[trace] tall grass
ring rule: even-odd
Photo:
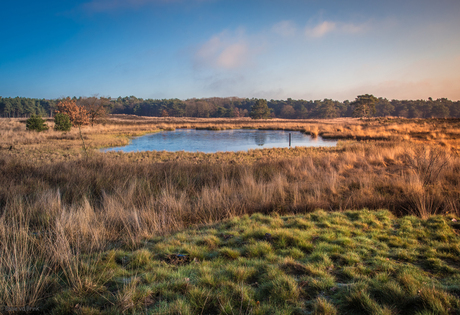
[[[14,308],[33,307],[41,302],[47,295],[48,290],[51,285],[49,276],[51,272],[50,265],[50,260],[46,249],[46,245],[40,242],[33,234],[30,221],[23,204],[20,201],[14,204],[10,204],[4,209],[4,213],[0,219],[0,273],[2,276],[0,279],[0,304],[4,307]]]
[[[133,242],[145,236],[173,231],[194,224],[206,224],[243,214],[257,212],[307,212],[317,208],[340,210],[363,208],[375,209],[386,208],[398,214],[412,213],[424,217],[444,211],[459,211],[459,185],[460,159],[438,148],[426,149],[382,142],[373,144],[354,144],[337,151],[321,152],[289,159],[276,159],[248,164],[175,162],[140,164],[97,154],[88,159],[52,164],[38,165],[6,158],[0,159],[2,175],[0,191],[1,216],[27,216],[27,228],[46,230],[51,226],[60,225],[70,242],[74,244],[76,235],[83,241],[83,248],[100,248],[105,246],[106,242],[118,240],[122,234],[125,242]]]
[[[16,307],[33,306],[49,307],[47,297],[59,287],[59,281],[64,282],[79,294],[99,292],[105,276],[96,272],[98,253],[115,246],[134,250],[147,238],[165,234],[191,226],[213,223],[225,219],[257,212],[298,213],[310,212],[318,208],[343,211],[349,209],[388,209],[397,215],[412,214],[425,218],[437,213],[448,212],[460,214],[460,160],[453,150],[435,145],[381,141],[377,142],[347,143],[333,149],[280,149],[227,154],[221,163],[212,155],[175,153],[175,157],[184,157],[177,161],[158,162],[157,153],[138,153],[136,159],[142,156],[143,162],[125,158],[131,154],[105,154],[94,152],[86,159],[75,157],[67,161],[51,163],[39,163],[7,153],[0,156],[0,271],[3,276],[0,280],[0,305]],[[50,132],[43,134],[22,133],[22,125],[18,121],[8,120],[9,127],[2,130],[2,153],[10,152],[6,145],[22,146],[26,155],[49,145],[48,150],[65,150],[68,141],[78,143],[78,134],[72,133],[65,134]],[[309,133],[327,134],[327,128],[343,133],[350,131],[355,136],[367,129],[361,125],[349,126],[344,122],[340,129],[327,124],[310,126]],[[324,299],[316,299],[317,310],[330,308]],[[400,132],[396,126],[386,127],[388,134]],[[103,135],[112,127],[100,127],[99,133]],[[59,144],[48,144],[54,136]],[[89,131],[82,130],[85,137],[91,138]],[[299,128],[306,128],[299,122],[292,122]],[[48,275],[58,274],[60,281]],[[124,300],[129,301],[129,287]],[[133,127],[128,125],[126,131],[133,132]],[[246,162],[236,163],[235,158]],[[238,124],[250,124],[247,120]],[[4,135],[12,137],[5,141]]]

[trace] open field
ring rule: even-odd
[[[87,152],[83,151],[78,128],[64,134],[51,130],[39,133],[25,131],[24,120],[0,118],[0,269],[3,276],[0,285],[0,307],[33,307],[37,313],[78,314],[118,313],[161,314],[309,314],[361,313],[366,314],[446,314],[459,312],[460,241],[458,220],[460,213],[460,122],[456,120],[422,120],[390,119],[370,120],[342,119],[321,121],[283,120],[144,118],[120,116],[109,118],[104,124],[81,128]],[[181,152],[99,153],[96,148],[127,144],[130,136],[171,128],[263,128],[300,130],[310,134],[343,139],[335,148],[270,149],[210,154]]]

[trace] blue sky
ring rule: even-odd
[[[402,0],[396,1],[350,0],[346,1],[312,0],[130,0],[40,1],[18,0],[3,2],[0,7],[0,97],[16,97],[57,98],[63,96],[135,96],[145,98],[189,98],[238,96],[272,99],[319,99],[352,100],[358,95],[367,93],[390,99],[421,99],[445,97],[460,101],[460,0]]]

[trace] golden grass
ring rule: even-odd
[[[191,226],[199,226],[254,212],[301,213],[313,211],[318,208],[342,211],[349,209],[388,209],[397,215],[414,214],[424,218],[437,213],[460,213],[460,160],[457,153],[459,129],[455,120],[372,120],[342,119],[319,121],[296,120],[292,121],[279,120],[257,121],[242,119],[135,118],[122,116],[109,119],[106,124],[82,129],[86,144],[90,149],[88,158],[83,154],[77,129],[64,134],[51,130],[40,133],[26,131],[24,121],[19,119],[0,119],[0,271],[7,276],[0,283],[0,304],[15,307],[39,305],[47,296],[47,290],[57,284],[47,275],[51,272],[62,274],[64,281],[78,293],[91,292],[97,294],[102,282],[89,264],[82,263],[81,255],[100,252],[113,246],[136,249],[143,240]],[[334,148],[308,148],[256,150],[212,154],[179,152],[99,153],[97,148],[127,143],[129,136],[170,128],[244,128],[298,129],[311,134],[348,139],[386,139],[382,141],[344,141]],[[123,308],[128,307],[131,292],[128,286],[120,298]]]
[[[347,140],[386,140],[419,142],[427,144],[439,145],[456,152],[460,152],[460,121],[456,119],[435,119],[425,120],[415,119],[383,118],[367,120],[348,118],[343,118],[323,120],[285,120],[281,119],[261,120],[252,120],[248,118],[226,118],[216,119],[194,118],[175,118],[141,117],[125,115],[111,115],[103,124],[83,127],[82,132],[86,146],[90,151],[99,148],[127,145],[130,137],[137,136],[161,130],[173,130],[179,128],[211,129],[216,130],[245,128],[264,129],[276,129],[301,131],[314,136]],[[73,128],[70,132],[62,133],[53,130],[53,121],[49,119],[50,130],[41,133],[27,131],[25,127],[25,119],[0,119],[0,151],[2,155],[6,155],[21,159],[31,159],[39,163],[56,162],[81,158],[84,154],[78,129]],[[172,155],[160,153],[153,157],[149,153],[147,157],[124,155],[124,158],[142,160],[153,158],[157,161],[170,160]],[[172,158],[178,158],[175,153]],[[190,160],[190,155],[185,158]]]

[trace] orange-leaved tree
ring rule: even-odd
[[[89,116],[87,110],[83,107],[77,105],[75,100],[70,99],[70,97],[60,100],[56,105],[56,113],[62,113],[68,115],[72,124],[72,125],[80,127],[80,126],[89,124]]]
[[[88,113],[85,108],[77,105],[75,100],[70,99],[70,97],[60,100],[56,105],[56,109],[57,107],[56,113],[60,113],[68,115],[73,126],[78,126],[80,136],[87,159],[88,158],[88,154],[84,140],[81,130],[81,126],[89,124],[89,117]]]

